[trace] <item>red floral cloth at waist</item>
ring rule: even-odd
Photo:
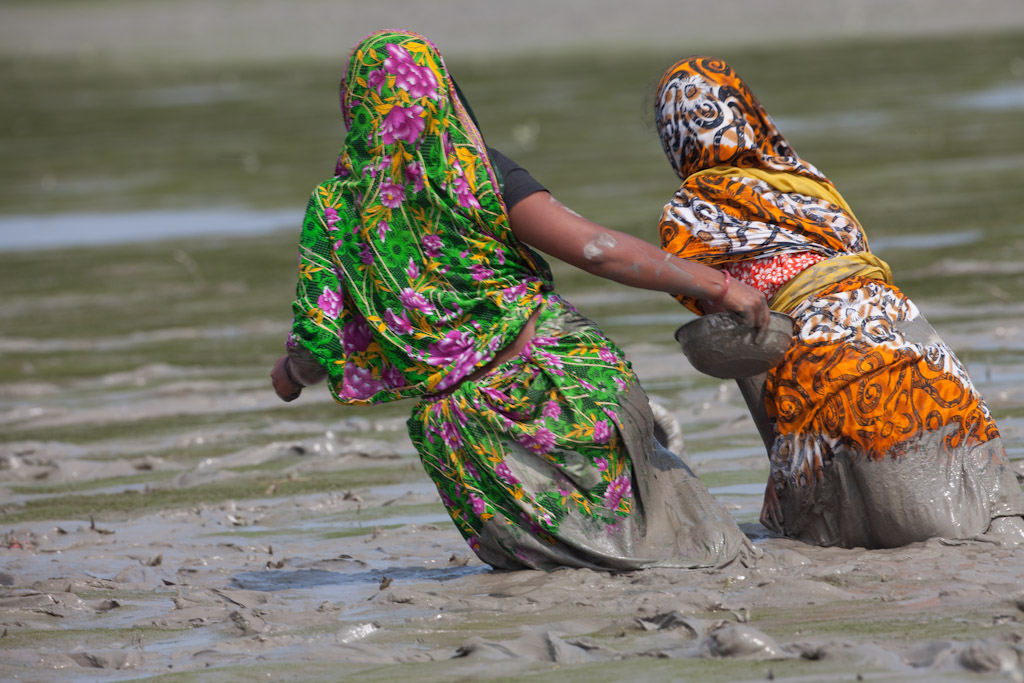
[[[816,263],[829,258],[821,254],[812,252],[800,252],[794,253],[780,254],[739,262],[725,264],[723,268],[734,278],[761,291],[770,300],[781,287],[798,273]]]

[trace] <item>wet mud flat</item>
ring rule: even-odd
[[[77,498],[110,495],[131,499],[121,514],[98,510],[88,516],[5,523],[0,600],[2,676],[14,680],[124,680],[157,676],[171,680],[239,680],[252,677],[287,680],[394,680],[506,679],[557,676],[571,680],[625,676],[633,680],[759,680],[770,674],[778,679],[851,680],[852,675],[960,680],[969,674],[1019,681],[1024,640],[1024,551],[980,541],[930,541],[899,549],[870,551],[818,548],[771,536],[754,521],[743,524],[765,555],[751,567],[733,566],[718,571],[650,570],[613,575],[583,570],[494,572],[475,559],[451,525],[429,481],[394,441],[344,435],[350,424],[338,423],[332,433],[276,442],[178,468],[154,456],[131,467],[174,475],[139,489],[116,485],[74,494]],[[748,472],[748,457],[697,459],[696,464],[710,485],[741,519],[755,516],[760,501],[729,473]],[[2,450],[6,462],[34,480],[61,469],[47,444],[20,443]],[[183,493],[193,501],[154,512],[139,502],[167,490]],[[318,479],[338,482],[327,492],[300,493]],[[739,413],[731,401],[714,408],[720,413]],[[90,481],[82,468],[76,478],[79,486]]]
[[[658,370],[653,397],[680,420],[694,467],[764,553],[756,563],[713,571],[649,570],[614,575],[583,570],[496,572],[480,563],[461,540],[408,444],[400,407],[338,419],[338,408],[322,395],[306,395],[282,414],[261,383],[246,378],[189,382],[187,369],[156,365],[97,379],[108,388],[74,410],[58,406],[43,384],[5,385],[4,398],[34,396],[34,414],[6,412],[7,426],[23,434],[79,434],[76,440],[23,439],[0,444],[4,536],[0,548],[0,677],[13,680],[325,680],[468,679],[665,680],[853,680],[1021,680],[1024,648],[1024,549],[977,541],[932,540],[892,550],[818,548],[773,536],[756,521],[767,469],[739,392],[727,383],[710,382],[685,365],[672,345],[627,348],[643,378]],[[1024,404],[1017,364],[986,387],[1000,406]],[[167,423],[202,410],[217,410],[218,422],[132,435],[141,425]],[[1002,421],[1020,474],[1024,420]],[[334,419],[303,419],[330,408]],[[971,326],[952,325],[970,339]],[[90,431],[105,420],[109,433]]]

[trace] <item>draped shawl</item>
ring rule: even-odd
[[[693,57],[679,61],[665,72],[659,84],[655,106],[657,126],[664,152],[683,184],[664,208],[659,228],[662,247],[673,254],[711,266],[781,254],[810,251],[829,257],[867,251],[867,243],[858,221],[827,178],[811,164],[799,158],[749,88],[724,61],[707,57]],[[698,301],[685,297],[679,299],[692,310],[702,312]]]
[[[444,391],[485,363],[515,338],[538,303],[540,293],[552,289],[548,265],[514,237],[480,131],[459,96],[438,49],[419,34],[398,31],[379,31],[362,40],[351,53],[340,94],[347,135],[332,178],[318,185],[309,201],[300,240],[299,276],[290,344],[303,345],[327,371],[331,392],[340,403],[370,404]]]

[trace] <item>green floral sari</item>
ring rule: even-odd
[[[299,277],[290,345],[303,348],[326,369],[331,392],[340,403],[368,404],[413,397],[421,398],[408,423],[410,435],[454,522],[478,555],[495,567],[630,569],[654,564],[691,567],[718,566],[750,553],[750,546],[731,519],[676,456],[655,446],[650,408],[627,360],[594,324],[553,293],[548,266],[512,234],[495,175],[480,134],[460,98],[436,48],[419,35],[384,30],[368,37],[352,52],[341,98],[348,132],[334,177],[318,186],[309,203],[301,237]],[[513,341],[534,312],[539,312],[536,335],[519,356],[470,381],[465,379]]]

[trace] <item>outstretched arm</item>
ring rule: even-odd
[[[730,282],[721,271],[674,256],[643,240],[605,227],[580,216],[563,205],[547,192],[537,192],[515,203],[510,212],[510,225],[516,236],[526,244],[595,275],[630,286],[715,301],[719,300],[722,307],[739,315],[760,329],[767,325],[770,313],[764,296],[760,291],[736,281]]]

